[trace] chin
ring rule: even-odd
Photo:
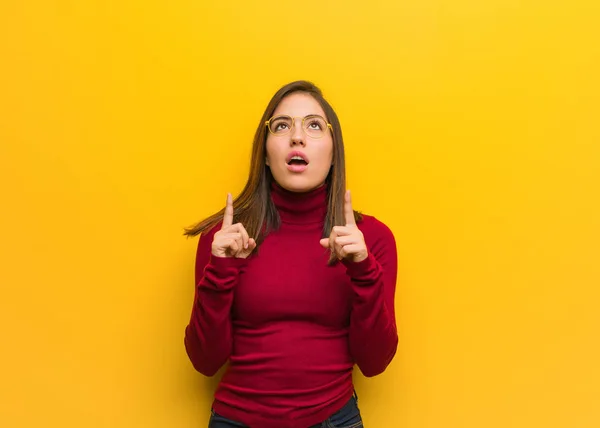
[[[299,193],[308,192],[324,185],[324,181],[314,182],[306,182],[298,180],[282,180],[277,182],[281,187],[289,191]]]

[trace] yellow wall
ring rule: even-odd
[[[215,382],[194,372],[184,352],[183,337],[193,294],[193,263],[196,241],[182,238],[181,228],[220,208],[228,191],[239,192],[246,178],[251,139],[268,99],[281,84],[304,77],[320,85],[339,113],[347,143],[349,179],[356,208],[375,215],[390,225],[397,237],[400,263],[397,303],[400,344],[397,357],[384,376],[368,380],[355,376],[367,427],[446,428],[590,428],[600,426],[600,200],[600,4],[595,0],[550,1],[474,0],[256,2],[154,1],[3,1],[0,7],[0,263],[0,428],[39,427],[205,427]]]

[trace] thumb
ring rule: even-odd
[[[320,245],[324,247],[325,248],[329,248],[329,238],[324,238],[320,240]]]
[[[257,246],[256,242],[253,238],[249,238],[248,244],[248,248],[244,249],[237,254],[236,257],[245,259],[249,257],[256,247]]]

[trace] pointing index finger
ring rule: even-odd
[[[345,194],[344,207],[344,209],[346,225],[356,225],[353,208],[352,207],[350,190],[347,190]]]
[[[233,208],[232,197],[230,193],[228,193],[227,196],[227,200],[224,215],[222,224],[222,228],[230,227],[233,223]]]

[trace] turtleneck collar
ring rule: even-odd
[[[307,192],[299,193],[286,190],[274,181],[271,184],[271,197],[279,213],[282,223],[302,224],[321,223],[324,221],[327,211],[327,184]]]

